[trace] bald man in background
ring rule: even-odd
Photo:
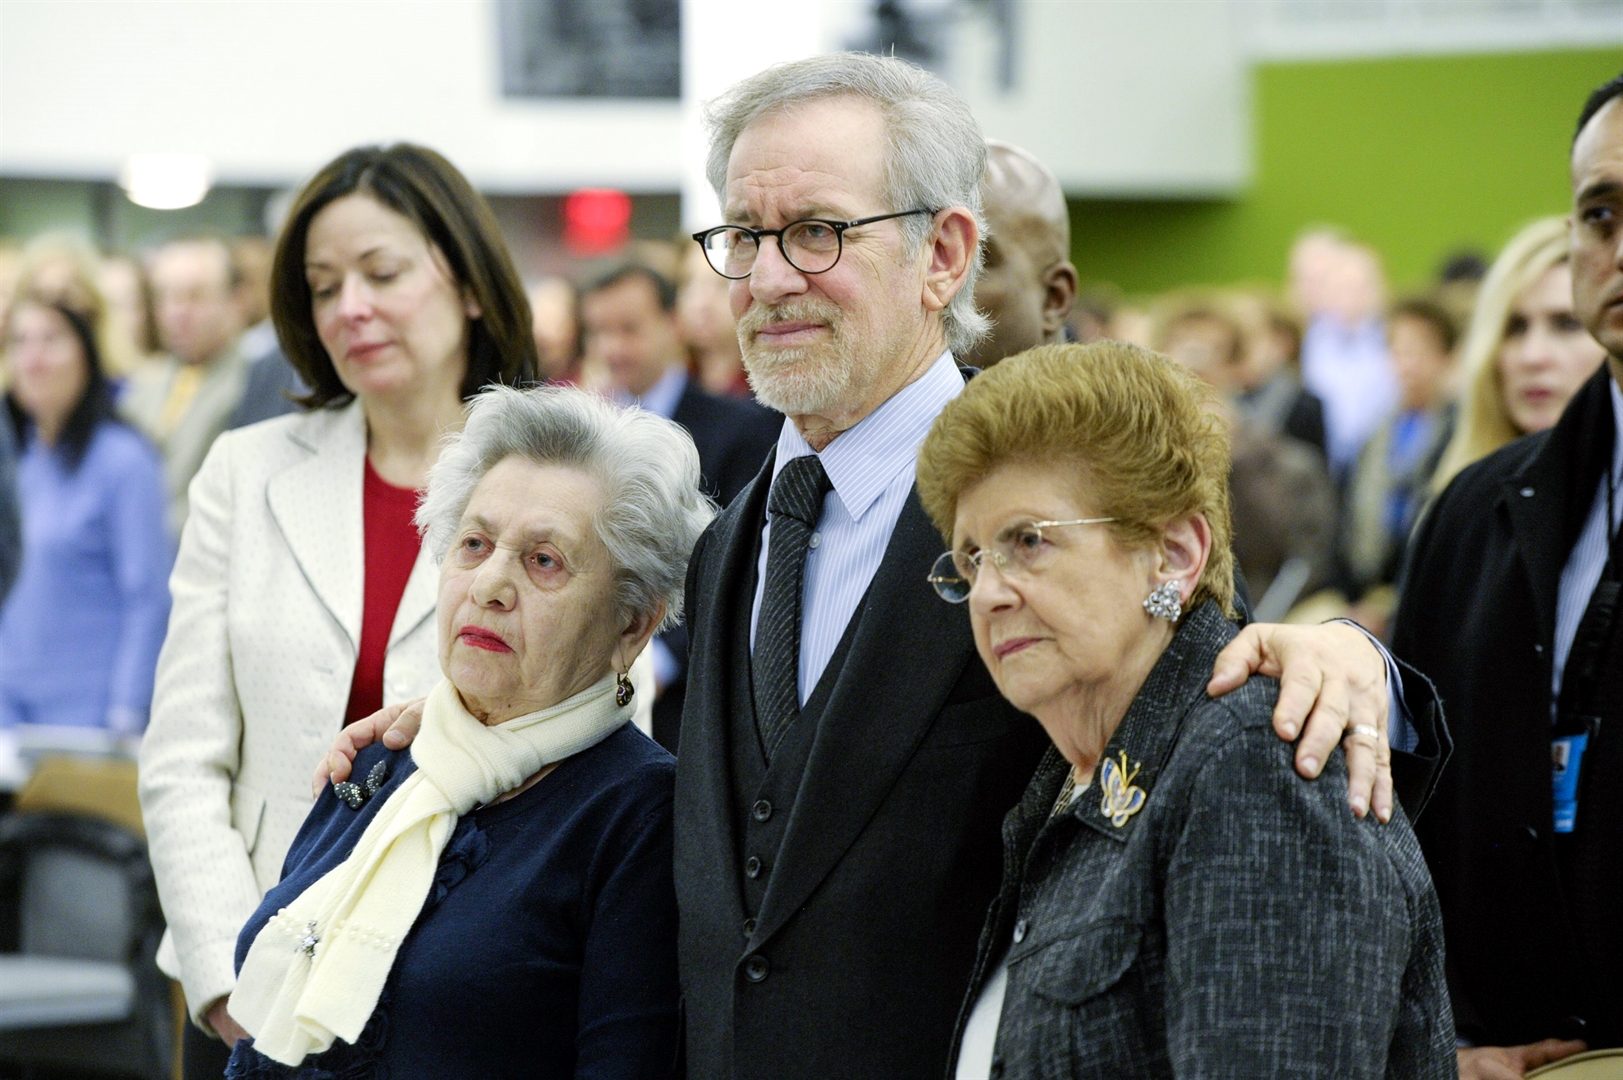
[[[1078,272],[1069,260],[1070,238],[1068,210],[1060,184],[1052,172],[1026,150],[988,138],[986,175],[982,186],[985,216],[990,230],[985,243],[985,264],[975,289],[975,305],[993,320],[992,332],[963,357],[964,362],[979,368],[989,367],[1004,358],[1040,344],[1064,341],[1064,324],[1078,293]]]

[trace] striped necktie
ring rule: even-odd
[[[798,671],[800,652],[804,568],[810,541],[826,494],[832,487],[820,459],[813,453],[789,461],[773,481],[768,501],[771,525],[765,583],[752,657],[752,673],[757,726],[763,748],[769,760],[800,714]]]

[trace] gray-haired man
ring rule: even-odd
[[[975,652],[966,615],[937,601],[924,579],[940,547],[913,493],[916,452],[937,412],[964,386],[956,361],[988,328],[972,301],[980,260],[985,142],[967,106],[937,78],[898,60],[846,53],[779,66],[742,82],[709,107],[710,173],[727,225],[700,235],[713,267],[729,279],[744,361],[758,398],[788,415],[772,462],[701,538],[689,571],[691,665],[677,782],[676,868],[690,1075],[708,1077],[940,1077],[981,922],[1001,870],[1000,821],[1028,779],[1044,743],[1032,724],[1000,699]],[[1285,632],[1258,627],[1225,659],[1239,668],[1284,648],[1289,674],[1329,691],[1305,756],[1321,759],[1349,722],[1380,724],[1385,663],[1354,628],[1333,626]],[[1374,755],[1366,753],[1354,801],[1367,800]],[[1291,735],[1314,694],[1305,692],[1288,711]]]
[[[688,1074],[696,1078],[940,1078],[984,917],[1002,872],[1000,823],[1027,783],[1045,743],[1039,727],[1003,701],[975,651],[967,614],[940,601],[925,581],[942,543],[913,492],[916,455],[935,416],[964,386],[955,358],[987,331],[972,301],[980,254],[984,138],[963,101],[936,77],[897,59],[842,53],[779,66],[739,83],[708,108],[709,172],[727,223],[698,235],[715,270],[728,278],[746,368],[758,398],[787,415],[773,458],[702,536],[689,567],[690,678],[678,758],[675,850]],[[1384,730],[1386,663],[1358,629],[1334,625],[1314,628],[1251,627],[1220,659],[1212,690],[1228,691],[1254,668],[1285,679],[1276,726],[1289,739],[1309,720],[1296,760],[1312,776],[1347,729]],[[1349,742],[1353,808],[1391,812],[1385,741],[1362,733]],[[390,710],[350,728],[337,749],[347,756],[395,720]],[[1411,687],[1411,707],[1430,694]]]

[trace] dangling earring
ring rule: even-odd
[[[634,695],[634,688],[626,673],[617,673],[616,680],[615,700],[618,706],[624,707],[630,703]]]
[[[1168,581],[1156,587],[1144,601],[1143,607],[1152,617],[1165,619],[1173,623],[1177,622],[1181,616],[1182,606],[1181,592],[1176,582]]]

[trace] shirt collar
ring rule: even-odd
[[[688,380],[687,372],[679,365],[673,365],[649,390],[640,396],[626,395],[626,401],[646,411],[667,419],[671,418],[685,390]]]
[[[937,415],[964,389],[964,380],[950,351],[943,353],[921,377],[902,389],[854,426],[838,435],[819,455],[837,496],[853,520],[859,519],[900,474],[916,469],[917,455]],[[777,443],[773,477],[794,458],[815,453],[791,421],[786,418]]]

